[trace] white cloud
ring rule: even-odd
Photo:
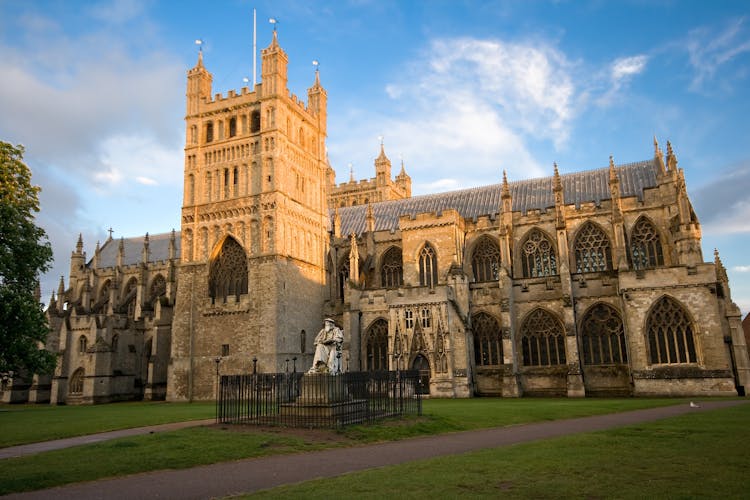
[[[721,71],[720,85],[725,88],[731,74],[726,70],[728,65],[741,54],[750,52],[750,32],[745,26],[745,18],[740,18],[732,21],[723,31],[716,33],[708,28],[702,28],[691,31],[685,44],[688,54],[689,62],[695,71],[695,75],[689,88],[694,91],[701,91],[706,89],[708,83],[717,83],[716,75]]]
[[[637,55],[619,58],[615,60],[609,65],[608,72],[606,77],[600,75],[600,79],[605,81],[597,84],[596,77],[592,83],[593,88],[602,83],[606,89],[595,101],[597,105],[604,107],[610,106],[621,93],[622,89],[627,86],[634,77],[644,72],[647,66],[648,60],[648,56],[641,54]]]
[[[750,265],[743,265],[739,266],[733,266],[731,269],[732,271],[744,273],[746,272],[750,272]]]
[[[614,61],[611,66],[611,72],[613,82],[618,82],[644,71],[649,57],[643,55],[621,58]]]
[[[135,180],[139,183],[145,185],[154,186],[159,184],[156,180],[146,177],[141,176],[137,176]]]

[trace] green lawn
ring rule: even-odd
[[[263,498],[333,498],[345,496],[351,498],[498,498],[747,498],[750,490],[750,455],[747,448],[750,443],[750,405],[746,404],[727,409],[691,414],[652,423],[577,435],[382,468],[270,490],[252,496]]]
[[[74,406],[29,405],[0,405],[0,448],[5,447],[128,428],[182,421],[214,418],[215,414],[215,403],[156,403],[135,402],[100,405]]]
[[[424,416],[368,426],[355,426],[330,435],[334,439],[313,439],[295,436],[280,429],[273,432],[263,432],[252,427],[220,426],[187,429],[175,432],[151,434],[38,454],[32,456],[3,460],[0,472],[0,495],[12,492],[37,489],[74,482],[169,468],[182,468],[243,458],[389,440],[421,435],[599,414],[680,403],[679,399],[490,399],[428,400],[424,402]],[[54,423],[58,428],[58,433],[64,433],[69,429],[88,429],[105,420],[111,428],[135,426],[145,425],[147,418],[140,413],[150,414],[152,419],[161,418],[157,423],[213,416],[213,405],[140,404],[118,404],[82,407],[10,407],[11,412],[0,412],[0,424],[3,429],[31,427],[38,430]]]

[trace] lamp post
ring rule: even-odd
[[[253,362],[253,374],[254,376],[257,372],[257,357],[254,356],[252,360]]]
[[[219,418],[219,391],[220,387],[219,382],[219,371],[220,363],[222,359],[221,356],[217,356],[214,360],[216,364],[216,421],[218,424]]]
[[[297,358],[296,356],[292,358],[293,364],[293,373],[296,373],[296,362]]]

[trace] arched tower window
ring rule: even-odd
[[[209,295],[214,302],[217,298],[225,302],[228,296],[233,295],[239,300],[239,296],[248,293],[248,278],[247,257],[244,250],[238,242],[233,237],[227,237],[224,241],[221,248],[215,256],[211,259],[209,271]]]
[[[194,205],[195,179],[194,175],[193,174],[189,174],[188,179],[188,185],[187,204],[190,205]]]
[[[424,286],[432,288],[437,284],[437,264],[436,253],[430,244],[427,242],[420,252],[419,257],[419,272],[420,286]]]
[[[71,375],[68,389],[69,394],[74,395],[78,395],[83,393],[84,372],[83,368],[79,368]]]
[[[637,270],[652,268],[664,265],[664,260],[662,247],[659,235],[654,226],[646,217],[641,217],[636,221],[631,234],[631,239],[630,250],[633,268]]]
[[[472,317],[472,321],[475,361],[476,366],[491,366],[503,364],[503,358],[502,335],[498,321],[492,315],[481,312]]]
[[[223,194],[224,199],[225,199],[229,198],[230,192],[230,174],[229,169],[225,168],[223,172]]]
[[[521,343],[524,366],[545,366],[562,365],[566,363],[565,339],[563,328],[559,320],[546,310],[539,308],[533,311],[526,317],[521,328]]]
[[[366,370],[371,371],[388,370],[388,324],[386,320],[382,319],[377,319],[368,329],[366,335]]]
[[[653,364],[697,363],[697,357],[694,336],[694,330],[692,322],[684,309],[675,299],[664,296],[654,306],[648,316],[646,327],[649,345],[649,361]]]
[[[256,110],[251,112],[250,128],[250,132],[253,133],[259,132],[261,127],[261,118],[260,111]]]
[[[213,122],[208,122],[206,125],[206,142],[212,142],[214,138],[214,127]]]
[[[238,194],[239,179],[238,172],[238,168],[234,167],[233,171],[232,180],[233,183],[232,196],[237,198]]]
[[[578,233],[574,244],[577,270],[578,273],[594,272],[611,270],[612,266],[611,245],[608,237],[600,228],[591,222],[587,222]]]
[[[474,249],[472,257],[472,264],[475,282],[497,281],[499,278],[500,254],[500,250],[496,242],[491,238],[485,235],[480,238]]]
[[[81,335],[79,338],[79,343],[78,341],[79,347],[78,345],[80,354],[84,354],[86,352],[87,348],[87,339],[85,335]]]
[[[581,323],[581,348],[585,365],[600,365],[623,364],[627,363],[627,351],[623,323],[617,311],[612,307],[603,303],[599,303],[589,309]]]
[[[403,264],[402,251],[400,248],[393,246],[388,249],[383,256],[381,267],[381,285],[386,288],[397,288],[403,285]]]
[[[235,136],[237,132],[237,128],[236,117],[232,117],[229,121],[229,137],[233,137]]]
[[[205,181],[205,195],[207,203],[212,201],[212,176],[211,172],[206,172]]]
[[[556,260],[556,256],[554,247],[549,239],[543,232],[538,229],[532,229],[521,246],[521,256],[524,278],[532,278],[558,275]]]

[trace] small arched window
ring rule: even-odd
[[[493,317],[486,313],[480,312],[472,317],[472,325],[474,337],[474,344],[475,364],[478,366],[491,366],[503,364],[503,358],[502,335],[498,321]]]
[[[383,319],[377,319],[368,329],[366,335],[366,370],[371,371],[388,370],[388,323]]]
[[[214,127],[213,122],[208,122],[206,125],[206,134],[205,139],[206,137],[206,142],[212,142],[214,139]]]
[[[480,238],[475,247],[472,256],[472,264],[475,282],[480,282],[497,281],[499,278],[500,256],[500,250],[496,242],[491,238],[485,235]]]
[[[70,378],[69,387],[69,394],[74,395],[78,395],[83,393],[84,372],[83,368],[79,368],[75,371],[74,371]]]
[[[381,285],[386,288],[397,288],[403,285],[403,265],[402,252],[400,248],[393,246],[386,251],[382,258],[381,271]]]
[[[562,324],[551,313],[538,307],[528,315],[521,326],[521,342],[523,361],[524,366],[550,366],[566,364],[565,338]]]
[[[118,351],[119,343],[119,335],[117,334],[115,334],[112,339],[111,345],[112,351],[116,353]]]
[[[432,288],[436,286],[438,277],[437,270],[437,260],[435,251],[429,243],[427,242],[420,252],[419,257],[419,272],[420,286]]]
[[[612,264],[611,247],[609,239],[605,233],[597,226],[591,222],[587,222],[579,231],[574,244],[577,273],[585,273],[611,270],[613,268]]]
[[[237,123],[236,117],[232,117],[229,121],[229,137],[233,137],[236,135],[237,131]]]
[[[349,279],[350,273],[349,262],[347,258],[343,258],[339,266],[338,271],[338,289],[339,299],[343,302],[344,298],[345,286]]]
[[[659,235],[654,226],[646,217],[640,217],[636,222],[632,230],[631,239],[630,250],[633,268],[639,270],[658,267],[664,265],[664,260],[662,247]]]
[[[652,364],[664,364],[697,363],[697,356],[694,337],[694,330],[692,322],[684,309],[676,300],[665,296],[656,303],[649,314],[646,327],[649,345],[649,359]]]
[[[79,338],[79,353],[82,354],[86,353],[87,347],[87,338],[83,335],[82,334]]]
[[[149,291],[149,302],[151,303],[160,297],[166,294],[166,281],[163,275],[159,274],[153,278]]]
[[[557,275],[556,255],[554,247],[549,239],[543,232],[538,229],[532,229],[521,246],[521,256],[524,278],[531,278],[551,276]]]
[[[261,118],[260,111],[252,111],[251,115],[250,126],[250,132],[253,133],[259,132],[261,127]]]

